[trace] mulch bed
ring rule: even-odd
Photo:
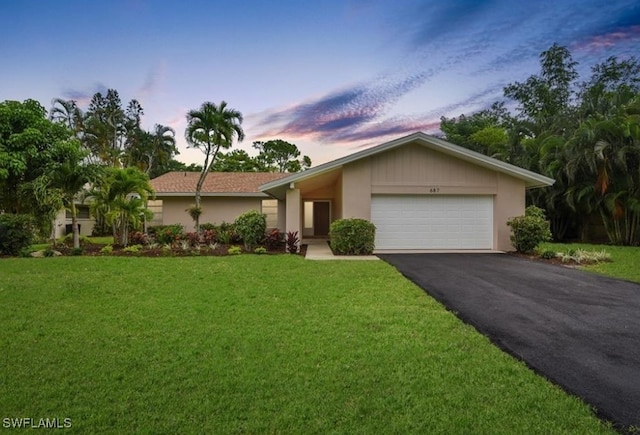
[[[97,244],[88,244],[83,247],[83,256],[117,256],[140,257],[172,257],[205,256],[224,256],[231,255],[227,252],[231,246],[239,246],[237,245],[218,245],[214,251],[206,246],[202,246],[200,250],[191,249],[189,250],[184,250],[179,247],[174,247],[170,249],[165,249],[160,247],[151,249],[144,248],[137,252],[129,252],[125,251],[123,246],[113,245],[113,250],[110,254],[100,252],[105,245]],[[284,244],[275,248],[267,249],[267,253],[261,255],[279,255],[286,254]],[[72,248],[65,246],[56,246],[55,250],[59,252],[64,256],[72,256]],[[295,255],[306,256],[307,245],[301,245],[299,252]],[[240,245],[243,254],[256,254],[251,251],[247,251]]]

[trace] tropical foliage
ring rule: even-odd
[[[157,176],[172,169],[168,167],[175,155],[179,154],[175,144],[175,132],[171,127],[155,124],[153,131],[146,131],[140,126],[144,110],[140,103],[132,98],[124,109],[119,94],[116,89],[108,89],[104,96],[100,91],[93,95],[86,112],[82,111],[75,100],[53,99],[49,119],[68,128],[79,141],[87,152],[87,161],[113,167],[135,166],[144,172],[153,176]]]
[[[104,176],[91,192],[92,202],[92,210],[97,219],[101,219],[111,227],[115,244],[126,246],[129,239],[128,235],[130,229],[142,229],[144,222],[152,218],[152,214],[146,207],[147,201],[153,194],[153,190],[149,182],[148,176],[136,168],[131,167],[122,169],[116,168],[109,168]]]
[[[554,45],[540,54],[540,72],[524,81],[510,84],[504,88],[505,101],[496,103],[489,109],[476,113],[449,119],[441,118],[441,128],[446,139],[455,143],[548,176],[557,180],[550,188],[532,190],[528,194],[528,203],[546,209],[554,239],[563,240],[569,237],[585,239],[595,215],[602,223],[611,243],[626,245],[640,245],[640,62],[634,58],[619,60],[613,57],[591,68],[591,76],[587,81],[579,82],[578,66],[565,46]],[[516,107],[513,113],[506,110],[507,105]]]

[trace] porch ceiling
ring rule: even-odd
[[[342,167],[340,167],[331,171],[317,175],[317,176],[306,179],[300,181],[295,183],[296,188],[300,189],[301,195],[302,196],[309,192],[312,192],[327,186],[332,186],[338,179],[342,173]]]

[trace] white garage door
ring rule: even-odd
[[[407,195],[373,195],[371,203],[371,220],[376,226],[376,249],[493,249],[493,196],[475,196]]]

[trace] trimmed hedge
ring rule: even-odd
[[[244,243],[245,249],[250,251],[264,239],[266,230],[266,215],[256,210],[250,210],[237,217],[234,223],[235,229],[238,234]]]
[[[375,246],[375,225],[367,220],[354,218],[352,219],[342,219],[334,221],[331,225],[330,230],[330,244],[333,251],[339,255],[371,255]]]
[[[507,225],[511,227],[512,233],[510,239],[517,252],[524,253],[532,253],[539,244],[551,240],[552,235],[550,229],[550,223],[545,219],[544,210],[534,206],[530,206],[526,208],[524,216],[518,216],[507,221]]]

